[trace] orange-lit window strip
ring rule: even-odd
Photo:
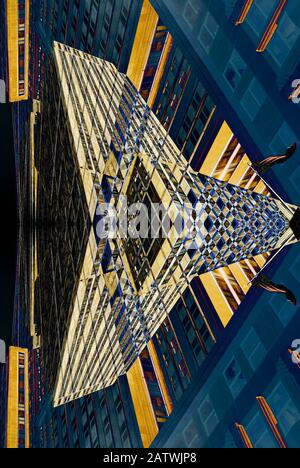
[[[199,310],[199,312],[206,326],[206,327],[212,338],[215,343],[217,342],[216,338],[209,324],[201,306],[193,289],[194,288],[190,288],[190,291]]]
[[[169,328],[171,329],[174,336],[175,344],[176,348],[177,347],[181,357],[182,361],[184,364],[184,368],[186,372],[186,375],[180,368],[181,374],[184,378],[187,375],[190,381],[192,380],[192,376],[189,369],[186,361],[184,355],[182,348],[179,341],[178,340],[173,326],[171,321],[170,321],[168,317],[164,322],[162,327],[160,329],[169,348],[170,351],[170,347],[174,355],[175,354],[174,349],[174,345],[171,340],[170,342],[167,337],[166,332]],[[166,363],[166,361],[165,357],[163,354],[163,358],[167,366],[170,365]]]
[[[219,180],[224,181],[261,194],[269,195],[269,192],[266,186],[262,180],[251,168],[250,160],[234,135],[230,130],[227,124],[225,122],[215,142],[220,141],[217,147],[213,148],[213,152],[208,154],[200,170],[200,172]],[[225,135],[227,135],[227,140],[224,141]]]
[[[212,272],[220,288],[231,308],[233,312],[235,312],[243,299],[245,295],[240,285],[239,280],[235,278],[229,267],[223,267],[225,268],[218,269]],[[250,283],[252,278],[259,272],[261,268],[258,264],[255,258],[242,261],[239,264],[243,272],[249,281],[249,290],[250,288]]]
[[[249,449],[253,449],[254,448],[252,443],[243,425],[236,423],[236,427],[243,442],[245,446],[245,448]]]
[[[145,448],[149,448],[155,437],[156,437],[159,431],[150,396],[148,387],[146,383],[140,358],[138,358],[131,367],[127,373],[127,377],[135,412],[140,433],[144,449]]]
[[[252,170],[250,166],[249,166],[242,180],[241,179],[240,187],[246,189],[250,190],[254,189],[260,180],[261,180],[257,174]]]
[[[168,35],[165,44],[158,67],[152,87],[149,95],[148,102],[149,107],[151,108],[155,105],[154,104],[159,88],[167,63],[170,54],[173,46],[173,41],[172,37],[169,33]]]
[[[258,403],[263,414],[280,448],[287,448],[283,438],[278,427],[278,422],[275,417],[273,412],[272,411],[265,398],[261,396],[260,395],[257,399]]]
[[[222,180],[227,179],[228,181],[230,177],[229,173],[231,172],[230,170],[233,165],[233,169],[233,171],[238,163],[234,164],[231,161],[233,157],[240,148],[237,138],[233,136],[226,150],[218,162],[217,166],[214,171],[212,175],[212,177]],[[230,164],[230,167],[227,166]]]
[[[245,154],[243,148],[238,144],[227,163],[225,164],[221,173],[220,174],[220,180],[224,180],[224,181],[228,182],[238,166],[242,160]],[[219,178],[217,173],[215,178]]]
[[[156,350],[154,346],[153,341],[148,342],[148,349],[150,357],[158,382],[164,402],[169,416],[172,412],[173,408],[173,403],[170,395],[168,389],[164,376],[163,372],[160,365]]]
[[[170,129],[172,125],[176,115],[176,113],[180,105],[189,81],[192,71],[190,68],[186,76],[184,85],[181,92],[180,96],[177,101],[176,106],[176,108],[174,108],[174,112],[172,117],[173,118],[168,121],[165,120],[164,128],[168,130]],[[171,93],[168,101],[168,105],[167,105],[163,116],[162,117],[162,121],[165,116],[168,109],[171,103],[173,98],[173,94]]]
[[[276,8],[271,20],[268,25],[258,46],[256,50],[261,53],[265,51],[267,47],[275,33],[278,27],[278,22],[282,12],[287,2],[287,0],[280,0]]]
[[[141,86],[145,70],[149,57],[154,36],[157,29],[159,18],[156,12],[148,0],[144,0],[140,17],[132,49],[129,63],[127,71],[127,75],[137,89],[139,90]]]
[[[238,308],[238,307],[249,290],[251,286],[251,282],[264,265],[269,256],[268,254],[257,256],[251,259],[247,259],[232,265],[231,266],[218,269],[212,272],[206,273],[200,276],[200,279],[204,287],[212,302],[215,309],[221,320],[224,327],[226,327]]]
[[[230,306],[233,312],[236,311],[241,302],[241,300],[244,296],[243,292],[239,285],[235,280],[232,274],[229,269],[230,268],[225,267],[214,271],[213,274],[227,302]]]
[[[239,17],[236,22],[235,24],[238,25],[242,24],[245,20],[249,12],[254,0],[246,0],[243,7]]]
[[[184,151],[187,145],[191,135],[198,121],[198,119],[202,111],[205,104],[205,102],[208,96],[207,92],[202,98],[198,109],[192,124],[190,129],[185,140],[184,144],[182,148],[182,152]],[[189,75],[190,77],[190,74]]]

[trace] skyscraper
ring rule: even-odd
[[[7,448],[29,448],[29,393],[28,370],[28,350],[23,348],[9,347],[8,364],[8,370],[7,377],[8,381],[7,412],[6,441]]]
[[[300,403],[299,396],[300,375],[299,370],[299,309],[278,297],[268,293],[260,295],[253,289],[239,308],[239,313],[224,330],[222,338],[207,359],[205,369],[198,373],[186,391],[184,397],[162,429],[153,443],[153,448],[245,448],[293,448],[299,446]],[[276,274],[277,265],[273,265],[269,271],[275,279],[288,281],[289,285],[297,292],[298,274],[297,246],[285,251],[285,258]]]
[[[10,102],[17,102],[28,99],[29,75],[29,4],[29,0],[8,0],[4,2],[2,13],[4,22],[0,25],[3,30],[3,39],[6,38],[7,48],[7,62],[3,71],[7,86],[8,96]]]
[[[144,0],[141,14],[131,54],[127,75],[155,113],[183,154],[195,169],[199,169],[224,120],[200,79],[198,74],[193,68],[185,55],[184,49],[180,49],[177,40],[172,35],[148,0]]]
[[[288,418],[289,410],[297,421],[294,375],[285,381],[292,397],[285,414],[280,407],[270,410],[268,382],[280,383],[280,372],[270,366],[271,360],[290,369],[286,349],[293,337],[294,320],[286,332],[274,318],[274,346],[264,355],[269,336],[260,332],[263,325],[267,330],[270,311],[282,304],[250,290],[253,278],[263,267],[271,251],[296,240],[288,224],[295,225],[295,207],[280,201],[259,177],[249,161],[269,152],[282,151],[296,138],[296,123],[284,118],[291,100],[280,108],[278,97],[288,98],[297,42],[296,21],[282,0],[270,12],[267,0],[262,9],[258,2],[217,2],[224,14],[220,19],[212,1],[154,2],[158,12],[145,0],[137,29],[136,24],[142,2],[53,1],[35,2],[30,63],[32,96],[42,99],[34,102],[22,146],[18,146],[22,218],[33,220],[30,236],[22,235],[19,265],[22,278],[17,330],[28,327],[35,348],[41,347],[50,392],[40,392],[41,373],[36,348],[29,354],[32,397],[37,400],[31,430],[35,435],[34,446],[119,446],[149,445],[161,429],[156,445],[173,439],[190,447],[200,445],[259,446],[255,431],[257,419],[251,417],[259,402],[264,419]],[[125,238],[117,230],[116,239],[102,239],[105,215],[101,207],[122,209],[121,198],[125,194],[130,203],[165,203],[168,209],[164,220],[172,226],[171,239]],[[254,53],[270,64],[269,48],[276,39],[277,53],[290,46],[284,77],[278,67],[263,65],[272,85],[269,90],[254,55],[248,60],[247,52],[254,45],[247,41],[264,17],[268,19],[264,40]],[[46,50],[52,62],[52,38],[115,63],[121,72],[127,70],[130,79],[156,113],[157,121],[130,83],[108,63],[55,44],[55,58],[46,71],[41,95],[39,82],[44,75]],[[223,401],[231,416],[222,415],[214,384],[216,373],[207,371],[216,367],[220,359],[225,370],[219,385],[226,389]],[[253,331],[239,330],[254,304],[257,299],[268,316],[259,322],[259,314]],[[290,198],[298,192],[296,158],[283,169]],[[298,286],[297,269],[290,254],[276,262],[294,287]],[[241,381],[251,396],[237,415],[230,395]],[[211,394],[201,407],[200,418],[190,424],[181,407],[198,415],[199,409],[192,398],[209,390]],[[15,124],[18,133],[32,105],[23,102],[15,105]],[[198,58],[198,26],[205,17],[199,37],[211,44],[211,59]],[[177,231],[179,214],[185,206],[191,217],[183,239]],[[212,63],[224,64],[217,52],[223,42],[228,64],[221,78]],[[275,444],[281,435],[287,444],[297,443],[296,423],[287,435],[277,428]],[[139,229],[140,211],[129,215],[129,224]],[[269,96],[250,125],[247,119],[255,113],[265,92]],[[273,126],[266,125],[270,101],[275,109]],[[245,365],[251,345],[258,353]],[[208,431],[207,438],[196,432],[202,423]],[[233,342],[234,332],[244,344],[239,349]],[[254,360],[269,355],[250,373]],[[251,381],[266,396],[254,395]],[[296,120],[298,109],[295,105],[291,114]],[[266,427],[274,436],[275,424]],[[105,49],[98,41],[106,36]],[[233,99],[226,86],[235,90]],[[275,335],[280,328],[282,340]],[[185,31],[192,22],[192,32]],[[190,50],[183,44],[192,43]]]
[[[116,2],[111,0],[100,1],[96,0],[89,1],[69,0],[39,0],[35,6],[35,24],[34,28],[35,40],[35,69],[33,90],[37,92],[31,96],[38,97],[39,89],[39,80],[42,75],[46,57],[51,51],[53,39],[113,62],[123,73],[127,69],[133,41],[142,6],[142,0],[120,0]]]
[[[51,54],[53,40],[57,40],[87,52],[112,61],[123,73],[127,69],[133,41],[142,5],[142,0],[108,0],[104,1],[96,0],[38,0],[30,3],[26,0],[25,55],[25,94],[18,98],[13,108],[13,113],[16,161],[18,165],[22,146],[25,138],[25,126],[30,110],[30,102],[22,100],[29,98],[39,98],[41,82],[48,55]],[[13,0],[6,3],[14,6],[13,14],[1,11],[4,23],[1,27],[0,34],[6,34],[5,23],[10,24],[11,31],[17,31],[19,27],[21,36],[23,26],[18,26],[18,16],[15,11],[17,0]],[[13,64],[18,56],[15,52],[16,42],[12,39]],[[25,1],[20,0],[20,9]],[[10,75],[15,78],[16,73]],[[22,55],[20,63],[22,67]],[[27,53],[30,47],[30,54]],[[22,42],[20,46],[22,50]]]
[[[2,362],[0,362],[0,448],[5,448],[6,442],[5,438],[6,432],[6,426],[7,398],[7,367],[6,363]]]
[[[82,398],[57,408],[53,408],[51,395],[47,394],[43,396],[38,413],[35,418],[34,437],[34,447],[45,448],[133,448],[143,447],[136,420],[133,406],[131,402],[128,385],[125,375],[114,386],[99,392],[95,392],[87,397]]]
[[[64,240],[51,251],[51,243],[42,236],[39,248],[40,276],[37,285],[37,312],[40,318],[43,356],[54,397],[54,404],[59,405],[113,384],[119,376],[126,372],[155,333],[193,277],[229,264],[277,249],[297,240],[289,223],[297,217],[296,208],[279,200],[224,183],[196,173],[188,166],[175,145],[126,77],[118,72],[112,64],[55,42],[52,63],[47,74],[43,92],[40,134],[46,142],[43,158],[38,159],[37,169],[40,173],[40,214],[47,213],[43,221],[56,230],[58,221],[69,227],[70,239]],[[123,209],[123,195],[130,205],[134,204],[149,206],[154,203],[164,203],[163,222],[171,221],[168,236],[151,239],[148,232],[143,237],[122,235],[123,226],[119,226],[113,239],[103,235],[103,204],[109,209],[115,207],[120,215]],[[128,228],[133,232],[141,222],[140,213],[132,213]],[[68,190],[69,181],[76,181],[76,189]],[[53,136],[55,121],[68,123],[57,127]],[[182,229],[182,218],[187,212],[188,219]],[[54,300],[53,291],[60,295],[59,301]],[[47,283],[47,292],[38,290]],[[95,86],[96,79],[101,92]],[[49,261],[52,266],[49,274]]]
[[[296,141],[299,134],[299,105],[289,98],[294,90],[293,85],[299,74],[299,51],[300,31],[298,17],[298,2],[294,0],[287,2],[283,0],[274,1],[266,0],[262,6],[260,0],[240,2],[236,0],[215,2],[207,0],[152,0],[151,3],[170,32],[179,47],[183,50],[189,63],[197,74],[213,101],[247,153],[254,153],[258,159],[270,154],[283,153],[289,145]],[[283,168],[285,181],[293,177],[293,171],[297,171],[297,156]],[[288,196],[294,197],[292,185],[286,184],[285,189]],[[277,180],[274,169],[273,179],[275,186],[282,190]],[[274,118],[269,119],[270,112]]]
[[[178,45],[176,31],[172,30],[175,36],[171,36],[170,31],[166,36],[166,28],[152,6],[145,0],[137,30],[127,74],[130,79],[144,97],[148,97],[148,104],[154,111],[157,117],[188,161],[194,169],[219,180],[226,181],[260,193],[268,194],[269,190],[259,175],[252,170],[249,157],[230,127],[224,119],[224,115],[213,100],[199,77],[199,73],[194,68]],[[250,288],[251,268],[256,272],[264,266],[268,256],[259,256],[249,263],[238,264],[230,268],[226,267],[201,276],[198,281],[197,294],[205,297],[206,304],[212,303],[212,312],[222,317],[222,322],[225,326],[236,311],[242,299]],[[199,307],[203,300],[194,304]],[[158,66],[152,66],[156,59]]]

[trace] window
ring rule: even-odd
[[[189,25],[192,30],[194,27],[199,17],[199,15],[201,8],[201,4],[200,6],[198,0],[188,0],[188,2],[186,3],[183,15],[185,19]]]
[[[257,369],[257,368],[261,363],[266,355],[266,351],[259,337],[253,328],[242,342],[241,347],[247,359],[253,370]]]
[[[277,446],[266,424],[267,424],[262,414],[259,411],[253,418],[248,425],[245,426],[246,431],[252,443],[255,448],[277,448]]]
[[[98,12],[96,7],[95,6],[94,4],[91,11],[91,22],[95,24],[96,24],[97,20]]]
[[[249,86],[247,90],[244,94],[241,100],[241,104],[251,121],[254,121],[267,98],[267,94],[266,93],[260,84],[256,79],[253,79]]]
[[[200,443],[200,439],[198,431],[197,426],[194,421],[191,421],[186,427],[183,431],[183,436],[186,443],[187,447],[199,447]]]
[[[207,397],[200,406],[198,411],[202,422],[206,432],[208,436],[210,436],[216,428],[219,422],[219,420],[212,403],[209,397]]]
[[[198,39],[203,47],[206,51],[208,53],[210,52],[216,36],[219,30],[219,26],[215,19],[214,18],[210,13],[207,13],[199,34]]]
[[[295,24],[287,13],[284,13],[282,18],[280,21],[278,29],[275,34],[268,48],[270,53],[278,65],[282,65],[287,59],[291,50],[299,38],[300,32],[299,28]]]
[[[175,110],[177,108],[178,102],[178,96],[177,98],[176,93],[173,97],[170,105],[173,110]]]
[[[247,68],[246,64],[236,50],[233,50],[233,51],[230,58],[225,70],[224,75],[224,76],[229,84],[233,90],[235,90],[239,84],[243,75]]]
[[[286,122],[284,122],[278,131],[274,138],[270,144],[271,151],[275,154],[280,154],[285,152],[288,146],[289,146],[299,139],[295,136],[295,134]]]
[[[262,35],[268,23],[269,18],[275,6],[274,0],[255,0],[247,16],[246,20],[249,25],[256,35],[258,36]]]
[[[246,384],[246,380],[241,370],[239,365],[235,359],[234,359],[227,368],[224,373],[224,377],[233,397],[236,398],[240,393],[245,386]]]
[[[181,88],[184,88],[186,84],[188,79],[188,75],[187,71],[183,71],[181,74],[179,81],[179,86],[180,84]]]
[[[287,390],[284,385],[280,382],[275,388],[272,392],[268,398],[268,402],[278,421],[281,429],[284,435],[287,435],[292,428],[300,421],[300,412],[291,398]]]

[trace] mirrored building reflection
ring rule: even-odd
[[[34,152],[37,187],[37,263],[34,299],[34,325],[40,332],[42,354],[49,387],[53,393],[54,405],[60,405],[112,385],[120,375],[126,373],[169,314],[189,282],[201,274],[278,249],[297,241],[291,225],[297,215],[295,207],[275,198],[239,188],[194,172],[188,165],[175,145],[125,75],[120,74],[112,64],[55,42],[52,60],[47,71],[40,102],[34,102]],[[129,230],[124,239],[119,225],[112,239],[98,230],[100,208],[104,205],[115,208],[120,219],[123,196],[127,196],[127,202],[146,205],[161,202],[170,221],[168,236],[152,239],[150,234],[139,236],[140,214],[129,220]],[[183,223],[177,219],[189,209],[189,219]],[[138,236],[130,236],[131,227],[137,228]]]
[[[7,413],[8,381],[16,381],[16,370],[0,365],[0,391],[4,396],[0,414],[6,414],[0,446],[10,439],[20,446],[109,448],[164,447],[180,448],[215,447],[295,447],[300,444],[299,357],[296,337],[299,326],[298,309],[286,300],[285,287],[296,296],[299,285],[299,264],[297,252],[299,236],[299,182],[298,153],[287,163],[273,167],[263,179],[255,164],[269,155],[283,155],[288,146],[299,140],[299,106],[295,104],[298,90],[291,85],[299,72],[299,7],[296,0],[239,1],[235,0],[37,0],[7,0],[10,10],[0,10],[0,36],[11,50],[0,59],[0,77],[5,79],[7,96],[14,100],[13,111],[20,221],[18,245],[16,300],[12,335],[15,347],[25,352],[24,371],[28,385],[25,424],[22,402],[18,434],[7,418],[16,422],[15,408]],[[263,269],[270,278],[267,291],[253,287]],[[17,32],[19,43],[17,48],[12,38]],[[152,214],[153,203],[162,208]],[[135,208],[124,216],[127,205]],[[111,225],[110,213],[117,214]]]

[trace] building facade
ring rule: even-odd
[[[6,414],[7,408],[7,367],[6,363],[1,362],[0,365],[0,448],[5,448],[6,444],[6,440],[5,436],[6,432],[6,422],[7,418]]]
[[[116,2],[111,0],[101,1],[97,0],[82,2],[78,0],[40,0],[36,8],[36,30],[40,41],[40,45],[47,54],[53,40],[61,42],[101,58],[105,58],[115,64],[121,71],[125,72],[128,65],[131,50],[142,6],[142,0],[123,0]]]
[[[29,0],[8,0],[4,2],[4,8],[6,24],[7,61],[6,65],[7,69],[6,81],[9,100],[11,102],[17,102],[27,100],[29,95],[29,26],[30,4]]]
[[[288,222],[294,217],[296,208],[266,196],[209,178],[190,169],[177,148],[126,77],[118,72],[113,65],[60,44],[54,44],[54,61],[49,71],[51,78],[45,83],[41,133],[50,137],[47,154],[43,153],[43,166],[39,167],[42,193],[49,181],[54,182],[61,163],[55,155],[65,147],[70,153],[66,158],[78,184],[76,208],[66,218],[78,213],[77,227],[87,236],[79,235],[83,247],[71,259],[77,266],[76,287],[73,291],[66,285],[67,298],[57,302],[62,311],[44,314],[43,302],[39,303],[44,359],[51,355],[47,342],[56,348],[55,359],[49,366],[54,392],[54,404],[59,405],[113,384],[117,378],[128,370],[169,313],[189,281],[194,277],[254,256],[264,254],[296,240]],[[172,221],[167,240],[162,235],[154,239],[123,235],[120,225],[114,238],[102,237],[104,226],[101,220],[101,206],[116,206],[118,214],[122,213],[124,195],[130,205],[163,202],[166,208],[164,218]],[[67,128],[69,145],[63,145],[63,136],[58,134],[60,145],[53,146],[53,115],[60,115],[70,123]],[[196,222],[188,221],[181,230],[180,213],[192,207]],[[47,217],[54,225],[57,220],[57,201],[52,198]],[[54,341],[51,323],[57,313],[60,318],[61,327]],[[94,81],[101,70],[103,93],[95,93]],[[70,208],[70,200],[61,198],[59,216],[63,215],[63,203]],[[58,189],[58,197],[65,197],[66,185],[62,184]],[[136,226],[134,221],[128,228],[134,233]],[[39,204],[46,202],[46,191]],[[63,93],[62,99],[58,98],[61,89]],[[41,284],[47,284],[41,276]]]
[[[25,99],[39,99],[41,83],[43,79],[43,74],[49,54],[51,55],[53,40],[57,40],[92,54],[112,61],[121,71],[125,72],[128,66],[132,46],[142,6],[142,0],[123,0],[119,1],[107,0],[103,2],[99,0],[90,1],[70,0],[40,0],[32,2],[26,0],[25,57],[25,94],[19,97],[13,107],[13,114],[16,160],[19,165],[23,142],[26,138],[25,131],[26,124],[31,108],[31,103]],[[11,23],[13,28],[17,29],[15,9],[16,11],[17,0],[6,3],[13,5],[13,13],[12,20],[7,16],[11,14],[12,6],[8,13],[3,13],[3,19]],[[17,61],[14,49],[16,42],[12,38],[14,46],[11,46],[13,55],[13,64]],[[30,53],[28,56],[28,47],[30,47]],[[24,2],[20,1],[21,8]],[[10,76],[15,77],[15,72]]]
[[[169,32],[157,39],[156,32],[162,22],[155,10],[148,1],[144,1],[127,73],[128,77],[141,93],[146,92],[147,102],[185,157],[194,169],[219,180],[226,181],[245,188],[249,188],[260,193],[268,194],[269,190],[259,175],[252,171],[249,157],[200,80],[199,75],[193,68],[177,44]],[[266,257],[257,257],[254,263],[236,265],[233,269],[225,268],[219,270],[215,273],[201,276],[201,281],[209,295],[206,300],[209,304],[212,299],[218,315],[227,315],[226,324],[229,318],[237,309],[242,297],[249,291],[249,284],[244,279],[265,265]],[[158,68],[151,67],[151,58],[153,52],[159,57]],[[152,69],[152,78],[147,81],[145,74],[148,69]],[[142,82],[148,83],[149,86],[143,89]]]
[[[205,0],[199,1],[153,0],[152,4],[180,48],[185,51],[186,58],[207,90],[213,102],[217,103],[220,112],[248,154],[255,153],[257,159],[273,154],[282,154],[290,144],[298,141],[299,129],[299,104],[290,99],[294,81],[298,79],[299,71],[299,58],[298,54],[300,33],[297,11],[298,7],[297,1],[265,1],[263,7],[258,0],[242,2],[234,1],[209,2]],[[295,196],[297,171],[297,156],[282,169],[281,177],[290,182],[285,185],[286,194],[290,197]],[[277,168],[272,175],[275,187],[282,191],[282,186],[276,178],[279,174]],[[263,37],[267,38],[263,43],[263,48],[259,45]]]
[[[266,22],[267,39],[248,60],[248,52],[254,45],[258,21],[265,17],[271,20],[267,4],[262,8],[255,2],[245,2],[244,6],[237,2],[222,2],[228,24],[221,20],[219,12],[206,2],[170,2],[168,8],[179,8],[184,18],[181,24],[180,13],[170,15],[165,6],[168,2],[153,2],[156,12],[148,2],[128,5],[115,2],[122,7],[120,11],[110,2],[49,2],[42,2],[36,18],[41,14],[42,22],[36,26],[38,33],[35,37],[34,76],[33,95],[40,97],[39,92],[44,60],[43,54],[49,50],[53,38],[113,62],[122,71],[126,70],[132,45],[133,49],[127,71],[129,78],[139,90],[193,169],[213,178],[268,196],[268,188],[252,169],[246,151],[252,157],[282,150],[296,139],[296,123],[291,133],[291,117],[287,127],[284,115],[275,118],[273,128],[264,128],[270,99],[279,110],[278,91],[287,100],[291,79],[297,77],[297,68],[292,69],[297,42],[292,44],[288,59],[284,62],[285,74],[283,78],[280,67],[272,66],[272,42],[276,40],[275,55],[294,39],[296,20],[290,3],[287,11],[285,2],[279,2],[274,11],[276,19],[286,25],[279,29],[280,40],[270,33]],[[131,364],[129,360],[127,375],[130,394],[143,444],[149,446],[185,393],[207,366],[207,361],[235,314],[243,311],[244,296],[249,293],[251,280],[264,265],[268,257],[267,249],[262,254],[197,275],[172,303],[168,304],[168,311],[160,327],[145,334],[147,347],[133,354],[140,357]],[[44,261],[54,265],[53,285],[59,290],[59,277],[75,277],[75,289],[80,282],[80,271],[86,258],[78,253],[87,251],[90,240],[82,225],[88,218],[88,206],[78,202],[86,197],[79,174],[72,197],[72,205],[58,203],[67,198],[71,191],[72,155],[68,155],[55,202],[67,213],[71,205],[78,223],[75,230],[73,220],[69,220],[74,232],[68,247],[72,260],[69,264],[65,259],[66,251],[59,246],[65,234],[70,235],[70,226],[65,228],[63,236],[54,230],[50,236],[52,244]],[[193,52],[198,43],[187,29],[194,20],[193,34],[197,28],[204,10],[206,21],[201,35],[210,42],[206,29],[217,30],[219,42],[210,50],[216,62],[220,42],[228,47],[228,65],[218,83],[211,80],[211,75],[220,76],[208,59],[205,68],[194,53],[187,53],[183,44],[187,38],[194,43]],[[67,429],[60,433],[60,423],[65,406],[54,410],[50,417],[51,402],[49,397],[40,417],[43,435],[37,444],[67,446],[78,445],[76,433],[73,437],[67,408]],[[243,94],[248,85],[254,78],[262,84],[269,100],[252,123],[244,128],[243,122],[258,104],[256,85]],[[295,199],[298,190],[296,160],[283,169],[285,178],[291,182],[286,195]],[[109,168],[103,180],[103,198],[106,202],[116,190],[111,182],[113,171]],[[95,428],[86,437],[78,430],[81,447],[88,443],[104,446],[108,439],[95,438]],[[38,311],[30,315],[31,331],[40,333]],[[52,379],[58,364],[49,352],[46,358]],[[37,293],[49,276],[46,268],[39,278],[35,275]],[[259,70],[262,62],[273,86],[267,87]],[[29,109],[23,110],[22,104],[16,106],[16,126]],[[297,116],[298,107],[290,102],[284,102],[290,105],[290,115]],[[69,137],[63,136],[57,148],[70,145]],[[51,417],[57,422],[59,436],[51,430]],[[70,303],[72,294],[68,293],[60,313]],[[86,297],[92,301],[93,289],[97,287],[95,280]],[[64,283],[62,297],[70,288],[70,279]],[[120,336],[126,328],[122,320],[119,326]],[[59,334],[63,335],[66,331],[62,319]],[[73,403],[76,408],[86,399],[81,398]],[[70,191],[68,195],[62,193],[64,184]],[[108,275],[112,264],[105,260]],[[116,253],[106,250],[107,259]],[[109,295],[114,288],[115,280],[111,281]],[[272,143],[265,146],[265,134]],[[122,19],[130,9],[125,25]],[[234,44],[234,50],[229,54],[230,43]],[[233,89],[234,100],[226,87]],[[59,341],[55,343],[55,352],[60,348]],[[242,415],[236,424],[243,426]],[[76,414],[81,419],[81,410],[75,409]],[[48,336],[49,350],[53,336]],[[49,238],[42,240],[44,249]],[[105,36],[107,43],[97,41]],[[123,30],[123,46],[119,47]],[[276,187],[283,190],[274,177]],[[73,406],[71,402],[66,404],[66,408]],[[47,169],[39,167],[42,174]],[[140,10],[141,15],[136,29]]]
[[[184,399],[171,416],[153,443],[153,447],[186,448],[202,447],[237,448],[294,448],[299,446],[299,356],[298,352],[299,342],[298,334],[299,324],[298,309],[279,298],[266,293],[262,294],[252,291],[240,307],[238,315],[224,330],[222,340],[217,344],[206,362],[206,366],[186,391]],[[298,271],[297,247],[291,247],[269,270],[276,280],[285,279],[295,291],[299,288]]]
[[[7,407],[6,445],[7,448],[29,448],[30,443],[29,434],[29,392],[28,369],[28,350],[23,348],[9,347],[8,364],[8,384]]]
[[[208,150],[224,121],[198,76],[173,37],[149,1],[145,0],[143,6],[130,58],[127,75],[149,105],[188,161],[198,170],[206,157]]]
[[[44,395],[35,423],[34,431],[35,437],[35,447],[44,448],[136,448],[143,447],[130,395],[128,384],[125,375],[113,386],[103,391],[94,393],[86,397],[56,408],[52,407],[52,398],[48,395]]]

